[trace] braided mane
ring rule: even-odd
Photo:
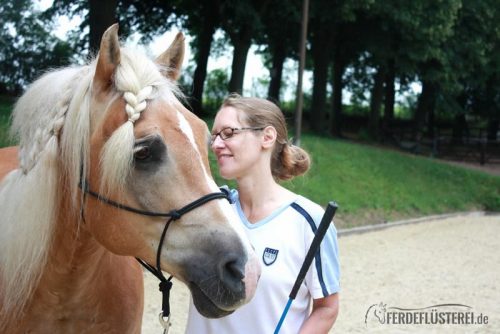
[[[59,201],[64,196],[71,197],[75,213],[80,201],[78,187],[81,173],[87,174],[89,167],[89,139],[97,118],[104,119],[96,113],[104,113],[108,110],[95,110],[92,106],[92,82],[96,65],[95,61],[88,65],[67,68],[47,73],[32,84],[16,104],[13,114],[12,134],[19,139],[19,168],[9,173],[0,183],[0,251],[0,314],[20,313],[37,285],[43,272],[52,242]],[[127,108],[123,111],[129,119],[117,129],[106,143],[101,156],[101,164],[103,185],[108,189],[116,189],[124,186],[132,164],[134,138],[133,125],[147,107],[147,101],[159,98],[172,104],[180,94],[173,82],[163,77],[155,63],[135,51],[122,49],[122,58],[114,77],[115,94],[104,108],[117,98],[125,98]]]
[[[0,313],[18,312],[22,309],[32,292],[34,286],[39,280],[48,255],[48,250],[52,240],[57,203],[61,194],[57,191],[60,177],[59,150],[58,137],[65,122],[65,118],[75,92],[90,81],[88,67],[69,68],[56,72],[48,73],[31,85],[27,91],[19,100],[14,108],[13,117],[12,133],[19,138],[19,168],[11,172],[5,177],[0,186],[0,227],[2,232],[0,237],[0,300],[3,308]]]
[[[134,138],[133,127],[134,123],[146,108],[148,100],[152,100],[160,96],[166,102],[172,104],[177,101],[176,96],[181,96],[180,92],[174,82],[167,79],[163,76],[155,64],[138,53],[134,53],[123,50],[121,54],[122,60],[115,74],[115,84],[118,91],[122,92],[126,103],[125,111],[129,119],[117,129],[106,143],[101,158],[102,177],[101,192],[106,193],[111,189],[117,190],[119,193],[123,189],[132,165]],[[140,64],[141,68],[137,68]]]

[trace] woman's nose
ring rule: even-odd
[[[220,136],[221,135],[216,135],[211,144],[212,151],[218,148],[224,147],[225,143]]]

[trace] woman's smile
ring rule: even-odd
[[[225,154],[217,154],[217,160],[219,164],[219,165],[223,163],[229,159],[233,157],[233,155],[228,153],[223,153]]]

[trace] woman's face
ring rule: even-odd
[[[237,179],[245,176],[251,172],[261,158],[261,131],[255,130],[247,130],[237,131],[237,129],[232,137],[223,140],[220,135],[216,136],[211,145],[211,147],[216,156],[219,169],[219,174],[226,179]],[[212,135],[216,134],[226,128],[245,128],[249,125],[241,123],[242,112],[232,107],[228,106],[220,109],[215,118],[212,130]]]

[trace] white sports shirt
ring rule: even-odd
[[[244,333],[273,334],[287,301],[292,288],[324,212],[320,206],[302,196],[297,196],[296,200],[283,206],[264,219],[254,224],[249,223],[241,208],[237,191],[232,189],[230,196],[233,206],[244,224],[245,230],[261,261],[262,273],[253,299],[230,315],[219,319],[207,319],[198,313],[191,300],[186,331],[189,334],[229,334]],[[336,227],[331,224],[292,305],[280,330],[281,334],[296,334],[310,313],[311,299],[322,298],[338,292],[340,274]]]

